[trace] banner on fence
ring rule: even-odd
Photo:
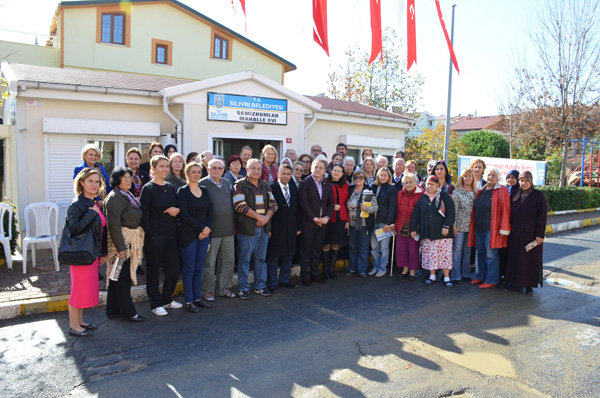
[[[527,170],[531,172],[533,176],[533,183],[536,185],[545,185],[546,165],[546,161],[539,161],[512,159],[471,156],[459,156],[459,176],[466,169],[470,167],[471,162],[475,159],[480,159],[484,161],[486,166],[492,166],[498,168],[500,172],[499,181],[501,184],[505,184],[505,177],[509,171],[515,169],[519,171],[520,173]],[[458,178],[452,180],[458,181]]]

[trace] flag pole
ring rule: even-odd
[[[450,131],[451,109],[452,78],[453,66],[452,56],[450,56],[449,75],[448,91],[447,110],[445,130],[444,149],[444,160],[447,164],[449,160],[449,147]],[[451,41],[453,47],[454,45],[454,20],[456,3],[452,7],[452,13],[451,36]]]

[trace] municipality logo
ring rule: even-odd
[[[215,104],[217,108],[222,108],[224,104],[224,96],[222,95],[215,95]]]

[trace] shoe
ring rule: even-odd
[[[436,280],[437,279],[434,279],[428,278],[425,282],[426,285],[430,285],[435,284]]]
[[[168,313],[165,309],[164,307],[157,307],[153,309],[152,308],[152,313],[153,313],[158,316],[164,316],[168,315]]]
[[[293,289],[298,288],[298,285],[294,284],[290,282],[280,283],[281,288],[282,287],[289,288]]]
[[[191,313],[198,313],[199,311],[198,307],[192,303],[186,303],[185,306],[186,311],[190,312]]]
[[[409,278],[410,281],[416,281],[416,276],[412,275],[410,275]]]
[[[276,293],[278,293],[278,289],[277,286],[273,286],[267,289],[273,294]]]
[[[267,297],[271,295],[271,293],[268,288],[264,287],[266,288],[259,289],[255,289],[254,291],[256,294],[260,294],[262,296]]]
[[[377,272],[377,270],[376,269],[372,269],[368,274],[370,276],[372,276],[376,274]]]
[[[197,308],[204,309],[208,309],[212,308],[212,303],[207,302],[202,299],[200,300],[196,300],[195,299],[194,304]]]
[[[301,282],[303,286],[308,287],[310,287],[312,285],[310,281],[311,280],[304,280]]]
[[[239,291],[238,296],[243,300],[249,300],[251,298],[248,291]]]
[[[98,326],[92,323],[90,323],[86,325],[79,325],[83,328],[88,331],[97,330],[98,328]]]
[[[460,280],[452,280],[451,282],[454,284],[460,285],[462,284],[462,280],[458,279]]]
[[[141,276],[142,275],[146,274],[145,273],[143,269],[142,270],[141,266],[136,269],[136,274]]]
[[[450,281],[444,281],[444,286],[448,288],[453,287],[453,285],[452,281],[448,280]]]
[[[142,322],[146,321],[146,318],[138,314],[137,315],[129,319],[130,322]]]
[[[474,284],[479,284],[483,283],[483,281],[476,279],[473,280],[469,283]]]
[[[383,271],[379,271],[374,275],[379,278],[380,277],[386,276],[387,272],[386,270],[381,270]]]
[[[525,290],[525,294],[528,295],[532,295],[534,294],[533,289],[534,288],[528,287]]]
[[[215,298],[212,292],[207,292],[203,295],[203,299],[208,302],[214,301],[215,299]]]
[[[350,271],[346,273],[345,276],[348,277],[353,276],[357,273],[353,272]]]
[[[405,272],[407,273],[402,273],[399,275],[398,276],[399,279],[404,279],[409,277],[410,276],[409,272]]]
[[[469,282],[473,281],[472,280],[472,278],[468,277],[464,277],[463,276],[462,281]]]
[[[69,328],[68,333],[69,335],[77,337],[91,336],[93,333],[93,332],[89,330],[85,330],[81,332],[79,332],[71,328]]]
[[[368,278],[367,277],[367,275],[365,274],[359,274],[359,278],[360,277],[364,279]]]
[[[492,284],[482,283],[480,286],[479,284],[479,288],[485,289],[486,288],[495,288],[496,286],[496,284]]]
[[[339,254],[339,250],[333,250],[333,249],[330,251],[331,255],[328,268],[329,279],[335,280],[337,277],[335,273],[335,268]]]
[[[172,301],[171,303],[162,306],[165,308],[176,309],[178,309],[184,307],[182,306],[184,305],[176,301]]]
[[[229,298],[235,298],[236,296],[236,294],[231,292],[227,292],[225,295],[221,295],[220,297]]]
[[[318,276],[320,277],[311,277],[311,281],[317,283],[323,284],[327,283],[327,279],[322,277],[323,276]]]

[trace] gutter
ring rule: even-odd
[[[163,112],[176,124],[177,144],[182,147],[180,149],[183,153],[182,130],[182,123],[169,111],[168,106],[168,97],[164,96],[163,96],[162,100],[163,104]]]
[[[308,131],[316,121],[317,119],[317,112],[312,111],[314,112],[312,112],[313,115],[311,120],[308,125],[305,126],[303,134],[305,135],[303,137],[304,141],[304,152],[307,153],[307,133]]]

